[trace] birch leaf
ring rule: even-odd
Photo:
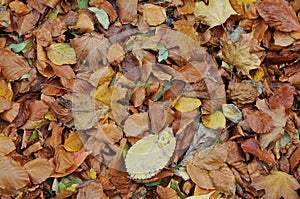
[[[131,178],[136,179],[147,179],[157,174],[167,164],[173,153],[175,149],[176,141],[171,128],[168,127],[163,130],[157,134],[144,138],[135,143],[129,150],[126,157],[125,162],[127,170]]]

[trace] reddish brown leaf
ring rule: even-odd
[[[167,126],[168,113],[162,104],[151,101],[149,101],[149,116],[151,124],[151,128],[152,132],[157,133],[159,132]]]
[[[215,188],[209,175],[207,170],[196,167],[193,163],[189,161],[187,164],[187,172],[191,178],[194,183],[198,186],[205,189],[213,189]]]
[[[50,64],[53,70],[57,76],[62,78],[71,79],[75,78],[75,74],[73,70],[70,66],[71,65],[61,65],[59,66],[51,62],[50,63]]]
[[[103,9],[108,15],[110,19],[110,21],[114,21],[116,20],[118,16],[114,8],[110,2],[108,1],[104,1],[104,2],[100,4],[98,8]]]
[[[273,27],[277,30],[284,32],[289,32],[296,31],[300,30],[300,24],[295,12],[288,2],[284,0],[266,0],[262,1],[258,1],[255,3],[257,10],[262,17],[269,25]]]
[[[298,165],[299,167],[300,157],[300,147],[298,146],[296,150],[295,150],[290,158],[291,170],[294,170]]]
[[[141,69],[140,64],[137,58],[131,53],[126,55],[124,61],[122,63],[123,70],[124,76],[133,81],[137,81],[140,78],[141,74]]]
[[[293,104],[294,100],[294,96],[292,91],[290,87],[288,86],[284,86],[280,88],[275,90],[273,95],[269,98],[269,105],[271,109],[275,109],[279,107],[279,106],[283,106],[286,109],[290,108]]]
[[[33,102],[29,105],[29,113],[30,111],[29,119],[32,120],[38,120],[43,119],[43,118],[48,111],[49,107],[45,102],[38,100],[37,100]]]
[[[250,138],[244,141],[243,141],[241,146],[244,151],[244,152],[252,154],[259,158],[261,160],[268,163],[273,163],[275,162],[273,154],[268,152],[266,149],[262,148],[259,142],[254,138]]]
[[[251,129],[255,132],[259,134],[262,134],[270,132],[273,126],[273,121],[271,116],[263,112],[259,112],[254,112],[247,116],[247,120]]]

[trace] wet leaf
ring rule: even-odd
[[[30,161],[24,165],[24,167],[28,173],[31,180],[34,184],[39,184],[43,182],[49,177],[52,172],[53,169],[47,159],[41,158],[37,158],[35,159]]]
[[[209,4],[207,5],[203,2],[196,2],[195,5],[195,9],[194,14],[196,17],[201,19],[205,24],[210,26],[210,28],[223,24],[231,15],[237,14],[233,9],[230,4],[229,0],[217,0],[213,1],[209,1]]]
[[[76,59],[76,54],[74,49],[67,44],[63,43],[57,43],[50,45],[50,46],[47,51],[47,55],[50,60],[55,64],[57,65],[70,64],[74,64],[77,62]]]
[[[202,121],[205,127],[213,129],[224,128],[226,127],[226,120],[222,112],[218,111],[215,112],[209,115],[202,116]]]
[[[151,135],[148,137],[142,139],[135,143],[129,150],[126,156],[125,162],[127,170],[131,178],[136,179],[147,179],[153,176],[159,172],[167,163],[171,157],[175,149],[176,141],[171,128],[167,127],[167,128],[155,135]]]
[[[108,28],[110,24],[109,18],[107,13],[102,9],[101,9],[94,7],[90,7],[88,8],[91,12],[95,13],[95,15],[98,21],[103,27],[104,29],[108,29]]]
[[[194,110],[198,108],[202,104],[200,100],[196,98],[193,98],[181,97],[177,102],[175,106],[175,109],[181,112],[189,112]]]
[[[296,190],[300,188],[300,186],[296,179],[294,178],[290,175],[281,171],[272,171],[269,175],[265,176],[261,176],[257,178],[255,178],[251,185],[255,187],[255,188],[259,190],[264,189],[266,193],[261,197],[265,199],[268,198],[280,198],[282,197],[288,199],[295,199],[299,197],[296,191]]]
[[[4,189],[13,189],[15,190],[20,189],[26,186],[29,182],[29,177],[26,171],[23,167],[21,167],[19,163],[12,159],[4,156],[0,158],[0,166],[1,170],[0,175],[0,187]]]

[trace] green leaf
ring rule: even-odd
[[[88,0],[78,0],[78,8],[81,9],[87,7],[88,7]]]
[[[182,199],[186,198],[186,195],[183,193],[181,191],[179,187],[179,185],[178,181],[177,181],[173,179],[172,178],[168,186],[169,187],[176,191],[179,197]]]
[[[73,191],[75,190],[78,184],[82,182],[81,179],[73,176],[69,176],[64,178],[58,183],[58,192],[60,192],[66,189]]]
[[[104,27],[103,28],[107,30],[110,24],[109,18],[107,14],[103,9],[99,9],[95,7],[89,7],[91,8],[87,8],[92,12],[96,14],[95,15],[100,24]]]
[[[161,184],[163,180],[161,178],[160,180],[154,181],[155,182],[145,183],[146,188],[147,187],[151,187],[156,186]]]
[[[167,59],[168,57],[168,52],[167,48],[163,45],[160,49],[158,53],[158,62],[160,62]]]
[[[21,80],[25,79],[29,79],[30,75],[31,74],[27,73],[23,75],[20,79]]]
[[[48,16],[49,20],[51,18],[52,19],[56,19],[58,15],[59,11],[58,9],[54,8]]]
[[[10,44],[10,46],[9,46],[13,52],[18,53],[22,51],[25,52],[25,50],[26,50],[32,45],[32,41],[31,40],[28,42],[24,42],[17,44]]]

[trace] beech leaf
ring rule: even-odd
[[[175,106],[175,109],[181,112],[189,112],[194,110],[198,108],[202,104],[200,100],[196,98],[193,98],[181,97],[177,102]]]
[[[159,172],[168,162],[172,155],[175,149],[176,141],[171,128],[168,127],[156,134],[142,139],[135,143],[129,150],[126,156],[125,162],[127,170],[131,178],[136,179],[147,179],[153,176]]]
[[[202,121],[205,127],[210,128],[215,130],[219,128],[225,128],[226,126],[226,120],[222,112],[218,111],[215,112],[209,115],[202,116]]]
[[[67,44],[63,43],[55,43],[51,45],[50,46],[47,51],[47,55],[50,60],[55,64],[57,65],[70,64],[75,64],[76,62],[76,54],[74,49]]]

